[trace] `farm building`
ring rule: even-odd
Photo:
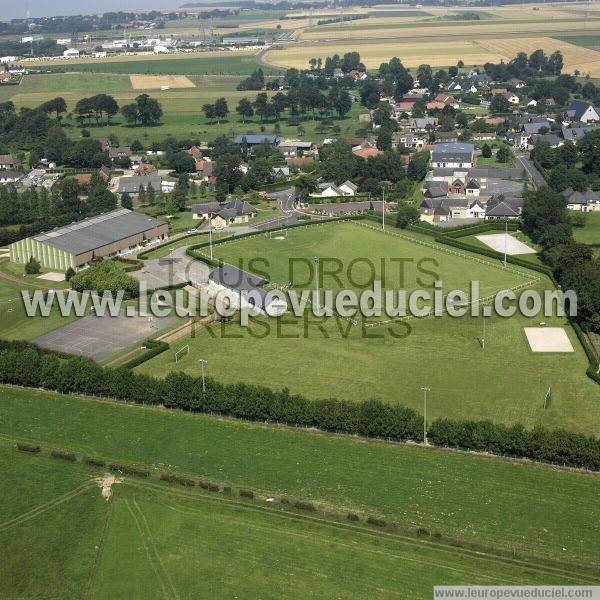
[[[88,266],[92,261],[117,256],[151,242],[165,239],[168,235],[168,223],[129,210],[121,208],[110,212],[21,240],[10,245],[10,255],[11,261],[22,264],[27,262],[32,256],[37,259],[44,268],[64,271],[70,267],[77,269]]]

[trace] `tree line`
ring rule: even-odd
[[[281,423],[297,427],[314,427],[326,431],[396,441],[423,441],[423,416],[412,409],[398,405],[389,405],[375,399],[367,399],[357,402],[332,398],[311,400],[285,389],[276,391],[265,387],[242,383],[223,384],[210,377],[206,378],[204,391],[201,378],[171,371],[163,380],[136,373],[126,368],[104,368],[90,359],[62,354],[39,348],[26,342],[0,340],[0,382],[61,392],[95,395],[146,405],[158,405],[191,412],[217,414],[261,422]],[[600,439],[561,429],[550,430],[539,426],[529,430],[521,424],[503,425],[494,422],[437,418],[428,424],[428,441],[435,445],[485,452],[595,470],[600,470]]]
[[[522,214],[523,230],[535,242],[542,246],[541,259],[552,268],[555,279],[564,290],[574,290],[577,295],[577,315],[575,319],[585,331],[600,333],[600,260],[594,257],[591,247],[577,242],[573,239],[571,218],[566,207],[566,199],[559,193],[548,186],[536,191],[526,193]]]

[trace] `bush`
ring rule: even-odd
[[[316,511],[316,507],[311,502],[299,500],[294,502],[294,507],[299,509],[302,510],[312,511]]]
[[[84,460],[85,463],[90,466],[102,468],[106,466],[106,461],[100,458],[92,457],[86,457]]]
[[[114,472],[119,472],[125,474],[141,477],[149,477],[150,473],[146,470],[132,466],[125,465],[121,465],[117,463],[113,463],[109,465],[109,469]]]
[[[72,277],[76,274],[75,270],[71,267],[70,267],[66,270],[65,275],[65,279],[66,281],[70,281]]]
[[[387,522],[383,519],[378,517],[370,516],[369,516],[366,521],[368,524],[383,528],[387,526]]]
[[[159,479],[171,483],[176,483],[188,487],[195,487],[195,482],[193,479],[178,475],[169,473],[162,473],[159,475]]]
[[[50,453],[50,457],[69,461],[74,462],[76,461],[76,456],[73,452],[65,451],[58,449],[52,449]]]
[[[39,260],[31,256],[29,260],[26,264],[24,270],[26,275],[32,275],[39,274],[41,270],[41,266]]]
[[[41,447],[38,445],[31,444],[22,442],[17,442],[16,446],[18,450],[25,452],[34,453],[38,453],[41,451]]]
[[[252,499],[254,499],[254,492],[250,490],[241,489],[240,491],[239,489],[239,496],[242,497]]]
[[[353,513],[348,513],[346,519],[352,522],[357,522],[360,520],[359,516]]]

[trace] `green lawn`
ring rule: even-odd
[[[198,374],[198,357],[209,360],[209,373],[223,382],[244,382],[301,393],[310,398],[334,397],[358,400],[374,397],[386,402],[403,404],[421,410],[421,386],[432,387],[429,416],[487,419],[505,423],[521,422],[528,426],[539,424],[600,434],[599,388],[586,375],[587,359],[566,319],[555,317],[526,318],[517,314],[511,318],[493,317],[486,319],[486,348],[482,351],[483,319],[479,317],[414,319],[364,329],[343,319],[316,320],[312,315],[297,320],[290,314],[279,320],[259,319],[242,328],[235,322],[219,323],[189,339],[190,353],[174,364],[175,347],[138,367],[138,371],[161,377],[173,369]],[[380,258],[386,259],[385,288],[414,290],[421,283],[430,290],[433,277],[419,272],[417,265],[437,273],[447,291],[454,288],[468,290],[469,280],[480,280],[481,297],[530,280],[536,290],[552,289],[551,283],[528,269],[504,270],[501,262],[463,253],[460,257],[446,252],[449,248],[414,235],[416,240],[432,245],[421,245],[351,223],[337,223],[288,230],[288,239],[270,239],[265,234],[213,246],[213,255],[282,283],[294,281],[298,289],[315,287],[308,275],[315,255],[321,257],[321,268],[332,268],[331,258],[342,259],[346,268],[352,258],[374,256],[377,276],[381,273]],[[550,325],[565,326],[575,351],[567,354],[531,353],[523,328],[537,325],[542,320]],[[349,278],[342,272],[341,286],[332,276],[325,276],[320,290],[345,288]],[[363,262],[352,269],[354,283],[366,283],[371,274]],[[549,385],[553,386],[553,403],[549,409],[543,410],[543,397]],[[408,259],[403,278],[392,258]],[[296,263],[291,277],[287,269],[290,256],[305,262]]]
[[[596,50],[600,49],[600,34],[588,35],[584,34],[582,35],[565,35],[553,36],[553,38],[558,40],[563,41],[579,46]]]
[[[3,388],[0,425],[0,446],[19,440],[41,443],[44,448],[68,448],[82,455],[96,455],[108,460],[140,465],[158,471],[169,470],[238,487],[248,487],[260,493],[310,500],[335,510],[375,514],[410,527],[424,527],[448,537],[550,558],[598,564],[600,531],[595,508],[600,483],[597,477],[549,468],[447,452],[274,427],[38,391]]]
[[[0,596],[7,599],[34,598],[71,599],[83,597],[91,578],[102,537],[104,522],[109,512],[109,505],[101,499],[99,487],[90,480],[90,474],[77,467],[59,460],[30,456],[16,451],[4,443],[0,447],[0,466],[5,484],[0,499],[0,555]]]
[[[426,599],[436,584],[546,584],[596,582],[595,576],[533,562],[503,559],[484,552],[477,553],[396,534],[381,534],[373,528],[292,512],[241,499],[128,478],[112,486],[112,497],[106,502],[92,476],[103,474],[76,464],[21,453],[0,444],[0,454],[5,490],[0,499],[3,516],[0,522],[0,593],[3,598],[197,598],[204,597],[269,598],[343,597],[402,598]]]
[[[600,245],[600,212],[592,212],[586,214],[584,227],[573,227],[573,233],[575,240],[582,243]]]

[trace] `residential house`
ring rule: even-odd
[[[518,148],[527,148],[529,143],[530,135],[525,132],[511,132],[507,134],[507,140],[514,146]]]
[[[570,141],[575,144],[580,140],[588,133],[594,130],[596,127],[593,125],[576,124],[574,123],[569,128],[563,127],[561,131],[563,139],[566,141]]]
[[[474,160],[474,145],[470,143],[440,143],[435,146],[431,158],[433,167],[439,167],[444,168],[448,167],[469,168],[473,166]]]
[[[194,158],[196,162],[202,160],[203,156],[202,152],[200,148],[194,145],[193,146],[189,148],[187,152]]]
[[[508,83],[513,87],[516,89],[520,89],[526,86],[525,82],[519,79],[515,78],[511,78]]]
[[[409,122],[409,127],[412,132],[423,132],[427,131],[428,127],[434,127],[438,124],[438,119],[433,117],[425,117],[421,118],[411,118]]]
[[[404,132],[394,132],[392,135],[392,147],[395,149],[401,146],[413,149],[420,150],[424,147],[425,143],[425,138],[422,136]]]
[[[444,106],[449,106],[457,110],[460,106],[459,102],[452,95],[442,94],[443,93],[436,95],[435,101],[440,102],[444,104]]]
[[[273,167],[272,172],[273,176],[276,180],[280,180],[288,178],[290,175],[290,170],[289,166],[280,166],[276,167]]]
[[[463,90],[463,88],[460,82],[454,80],[449,82],[446,86],[446,90],[452,92],[459,92]]]
[[[557,148],[563,145],[564,141],[555,134],[551,133],[545,134],[532,135],[530,139],[530,144],[544,143],[548,145],[553,148]]]
[[[253,206],[244,200],[238,199],[232,201],[223,203],[214,202],[203,204],[191,205],[192,218],[197,219],[207,219],[213,227],[220,228],[227,227],[233,224],[247,223],[252,218],[256,216],[257,212]]]
[[[570,104],[566,111],[568,121],[586,123],[600,121],[600,116],[595,108],[590,103],[580,100],[573,100]]]
[[[321,193],[311,194],[311,197],[316,197],[324,198],[331,197],[354,196],[357,190],[357,186],[349,181],[347,181],[338,186],[332,183],[319,184],[320,192]]]
[[[150,185],[155,192],[158,192],[162,190],[162,177],[159,175],[135,175],[133,176],[126,176],[120,177],[118,185],[118,193],[121,194],[126,193],[132,195],[138,195],[142,187],[146,192]]]
[[[15,183],[19,182],[24,176],[24,173],[18,171],[6,170],[0,170],[0,184]]]
[[[454,143],[458,142],[458,132],[454,130],[452,131],[435,131],[434,135],[436,143]]]
[[[3,155],[0,155],[0,169],[15,169],[21,165],[21,162],[15,157],[11,154],[7,154]]]
[[[502,94],[510,104],[517,105],[519,104],[519,99],[518,95],[508,91]]]
[[[310,141],[288,140],[282,140],[277,147],[283,154],[285,158],[293,158],[313,153],[314,151],[314,144]]]
[[[497,139],[497,136],[495,132],[477,132],[472,135],[472,140],[475,141],[493,141]]]
[[[560,193],[567,200],[567,209],[582,212],[593,212],[600,211],[600,194],[589,189],[584,192],[575,191],[571,188],[568,188]]]
[[[485,220],[493,220],[516,219],[521,215],[523,204],[523,198],[516,198],[502,194],[497,194],[490,197],[486,205]]]
[[[113,160],[126,157],[132,157],[132,151],[130,147],[118,147],[116,148],[109,148],[108,151],[109,158]]]
[[[354,156],[356,156],[364,160],[366,160],[372,157],[375,157],[383,155],[382,151],[374,147],[367,147],[361,148],[353,151]]]

